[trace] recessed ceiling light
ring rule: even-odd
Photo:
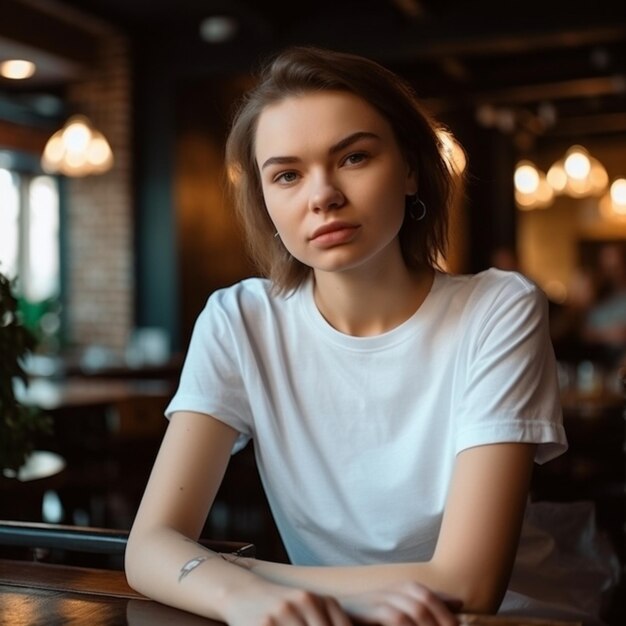
[[[15,59],[13,60],[8,60],[0,63],[0,75],[8,79],[19,80],[30,78],[34,74],[36,69],[35,64],[29,61]]]
[[[200,34],[202,39],[210,44],[222,43],[232,39],[235,35],[239,27],[238,21],[232,17],[223,15],[221,16],[213,16],[203,19],[200,25]]]

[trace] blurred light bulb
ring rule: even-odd
[[[626,204],[617,203],[612,201],[611,193],[609,192],[604,195],[600,200],[599,204],[599,208],[601,216],[608,221],[613,221],[626,222]]]
[[[64,152],[64,148],[61,131],[57,131],[50,139],[46,145],[44,153],[44,159],[48,161],[52,164],[58,164],[62,160]]]
[[[0,75],[7,79],[16,80],[21,80],[29,78],[34,75],[36,68],[35,64],[27,60],[16,59],[12,60],[8,60],[0,63]]]
[[[225,42],[233,39],[239,28],[239,24],[234,17],[223,15],[219,15],[206,18],[200,23],[200,35],[203,40],[209,43],[216,44]]]
[[[514,182],[516,190],[524,194],[532,194],[537,191],[539,184],[539,173],[533,163],[529,161],[520,161],[516,168],[514,176]]]
[[[113,164],[113,156],[111,148],[104,136],[98,131],[93,129],[89,120],[83,116],[75,116],[70,118],[63,128],[55,133],[47,142],[42,157],[42,168],[49,173],[59,173],[71,176],[83,176],[102,173],[110,169]]]
[[[566,188],[567,182],[567,175],[564,169],[562,161],[558,161],[549,168],[547,175],[547,181],[553,190],[557,193],[562,193]]]
[[[62,132],[62,136],[64,144],[67,150],[71,152],[85,152],[91,138],[91,130],[84,118],[76,117],[70,119],[70,120]]]
[[[568,152],[564,162],[564,168],[568,176],[573,179],[582,180],[588,176],[591,168],[591,164],[586,150],[580,146],[573,146]]]
[[[611,200],[614,204],[619,205],[626,207],[626,179],[622,178],[617,178],[611,185],[610,190],[610,194]]]

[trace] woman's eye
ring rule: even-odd
[[[291,183],[297,181],[297,173],[292,171],[287,171],[289,172],[284,172],[278,175],[274,178],[274,182],[283,183]]]
[[[349,155],[344,159],[344,163],[351,165],[356,165],[361,163],[366,160],[368,155],[362,151],[357,153],[353,153]]]

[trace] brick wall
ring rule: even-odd
[[[134,316],[133,239],[133,216],[131,180],[131,75],[128,42],[120,35],[107,35],[101,39],[100,65],[90,78],[72,86],[67,94],[70,112],[83,114],[90,118],[95,127],[102,132],[110,143],[115,159],[113,168],[105,174],[80,178],[68,179],[67,214],[67,316],[68,340],[72,346],[79,349],[94,344],[107,348],[118,354],[122,353],[133,325]]]

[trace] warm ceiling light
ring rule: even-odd
[[[539,172],[533,163],[529,161],[520,161],[517,165],[514,175],[514,182],[516,190],[523,194],[532,194],[536,192],[539,186]]]
[[[567,151],[564,163],[564,169],[569,177],[576,180],[583,180],[587,178],[591,169],[591,163],[587,152],[582,146],[574,146]]]
[[[0,63],[0,75],[7,79],[18,80],[26,79],[32,77],[35,72],[36,68],[35,64],[29,61],[16,59],[12,60],[8,60]]]
[[[613,222],[626,223],[626,204],[618,204],[613,202],[609,193],[607,193],[599,200],[599,211],[602,218],[608,222]]]
[[[590,155],[586,148],[576,145],[568,149],[564,157],[553,164],[547,173],[548,182],[556,194],[566,194],[574,198],[581,198],[591,196],[600,196],[606,189],[609,181],[607,171],[598,159]]]
[[[626,179],[622,178],[617,178],[612,184],[610,188],[610,193],[611,199],[614,204],[621,205],[626,207]]]
[[[555,193],[561,193],[565,191],[567,185],[568,179],[567,175],[564,169],[562,161],[558,161],[550,167],[547,173],[547,180],[551,187]]]
[[[551,204],[554,198],[554,191],[551,185],[549,184],[545,173],[537,168],[531,161],[523,160],[517,164],[514,175],[515,198],[518,208],[524,210],[541,209],[546,208]]]
[[[600,199],[599,208],[601,216],[608,221],[618,221],[622,223],[626,222],[626,179],[622,178],[618,178],[612,183],[609,191]]]
[[[98,130],[94,129],[89,120],[83,116],[74,116],[68,120],[63,128],[55,133],[47,142],[42,158],[42,168],[49,173],[57,173],[77,177],[103,173],[111,168],[113,164],[113,155],[110,147],[104,136]]]

